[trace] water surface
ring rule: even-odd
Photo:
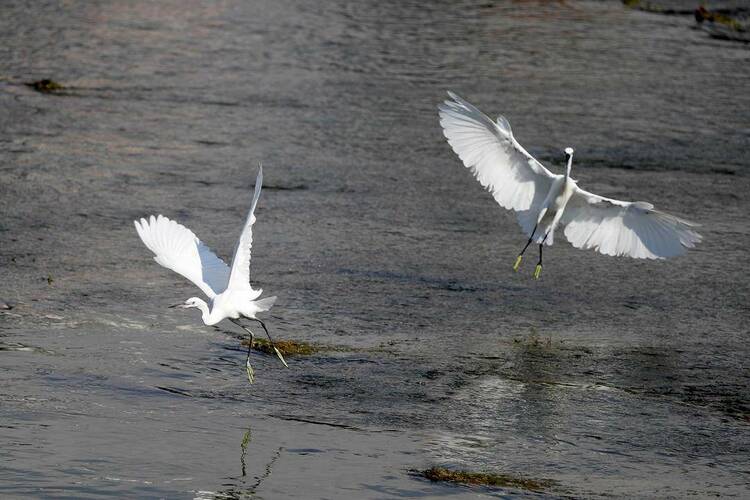
[[[663,16],[627,9],[618,2],[242,2],[6,2],[0,22],[0,259],[3,299],[15,307],[0,313],[0,490],[1,496],[227,498],[343,498],[524,496],[525,491],[437,486],[408,473],[434,465],[551,479],[558,485],[540,496],[705,497],[711,495],[747,495],[750,386],[748,364],[748,178],[750,53],[746,45],[710,39],[688,16]],[[532,281],[533,256],[516,275],[510,267],[525,240],[516,225],[460,164],[441,135],[435,107],[451,88],[493,115],[504,113],[520,142],[552,169],[560,172],[564,146],[576,148],[574,175],[584,187],[607,196],[643,200],[701,223],[706,242],[683,258],[661,263],[616,259],[574,249],[561,241],[546,253],[543,280]],[[251,273],[254,281],[279,299],[268,321],[277,336],[339,347],[307,358],[290,358],[289,370],[268,356],[254,355],[257,383],[250,387],[244,376],[244,358],[232,324],[204,327],[195,312],[165,308],[199,292],[192,285],[154,263],[130,222],[153,212],[180,220],[227,259],[246,215],[258,160],[264,161],[265,185],[257,214]],[[22,83],[51,77],[68,87],[57,95],[41,94]]]

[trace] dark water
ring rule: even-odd
[[[434,465],[515,474],[557,482],[544,496],[700,497],[748,495],[750,438],[748,191],[750,47],[711,39],[686,16],[662,16],[626,9],[618,2],[165,2],[4,2],[0,14],[0,297],[16,306],[0,314],[0,496],[9,497],[343,498],[524,496],[519,489],[486,490],[430,484],[408,473]],[[615,259],[557,244],[547,253],[542,281],[532,281],[530,262],[516,275],[509,269],[524,240],[511,215],[502,211],[457,160],[441,136],[435,108],[451,88],[490,113],[508,116],[518,140],[553,169],[559,169],[564,146],[576,147],[574,174],[584,187],[608,196],[645,200],[703,224],[704,244],[683,258],[661,263]],[[196,312],[165,309],[198,290],[153,262],[131,226],[134,218],[156,212],[181,220],[224,257],[229,256],[249,205],[257,160],[264,161],[266,182],[257,215],[251,272],[256,283],[280,298],[268,322],[277,336],[341,347],[306,358],[291,358],[288,371],[269,356],[254,356],[257,384],[248,385],[233,325],[203,327]],[[69,87],[58,95],[45,95],[22,83],[50,77]]]

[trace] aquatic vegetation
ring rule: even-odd
[[[744,28],[740,22],[719,10],[713,11],[708,11],[705,7],[701,6],[695,10],[694,15],[697,23],[701,23],[705,21],[722,24],[738,31],[744,31]]]
[[[534,348],[551,348],[553,344],[552,343],[552,338],[548,336],[546,339],[542,337],[534,330],[526,337],[513,337],[513,344],[520,345],[525,347]]]
[[[240,459],[242,476],[245,477],[246,475],[246,464],[245,460],[248,446],[251,441],[252,434],[249,426],[244,434],[240,445],[241,449],[241,455]]]
[[[742,12],[738,9],[720,9],[709,11],[705,7],[701,6],[695,10],[694,15],[697,25],[712,37],[718,39],[750,43],[750,37],[747,14]]]
[[[53,93],[66,89],[63,85],[51,79],[44,79],[36,81],[30,82],[24,84],[30,87],[39,92],[46,93]]]
[[[655,3],[639,0],[622,0],[622,3],[627,7],[647,12],[669,15],[687,15],[692,14],[693,10],[691,8],[685,9],[676,9],[668,7],[664,7]]]
[[[417,472],[419,475],[434,482],[445,482],[469,485],[477,485],[514,488],[532,491],[544,491],[556,486],[557,482],[546,479],[533,479],[527,478],[517,475],[498,473],[489,473],[473,472],[460,470],[456,471],[441,467],[432,467],[426,470]]]
[[[292,340],[275,340],[273,345],[268,340],[256,338],[253,343],[252,349],[271,355],[275,355],[274,346],[285,356],[301,356],[310,355],[322,350],[323,347],[303,342]],[[249,340],[246,340],[241,343],[245,346],[249,345]]]

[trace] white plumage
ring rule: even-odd
[[[702,237],[693,230],[695,224],[656,210],[651,204],[644,202],[628,202],[602,197],[582,190],[570,176],[573,151],[570,147],[565,150],[567,166],[565,175],[553,174],[527,152],[514,138],[508,121],[500,116],[495,123],[477,108],[450,91],[451,98],[439,106],[440,122],[446,138],[457,155],[502,207],[516,211],[519,224],[530,239],[513,267],[517,269],[524,251],[532,241],[540,244],[540,260],[534,273],[537,278],[541,270],[541,245],[554,243],[554,231],[560,225],[564,225],[564,235],[575,248],[592,248],[604,254],[639,258],[660,259],[680,255],[700,241]]]
[[[154,260],[161,265],[178,273],[197,285],[211,301],[211,306],[198,297],[189,298],[183,303],[171,307],[196,308],[201,310],[203,322],[207,325],[214,325],[227,318],[251,334],[247,365],[248,375],[252,383],[252,369],[249,364],[249,355],[255,335],[238,321],[242,317],[258,321],[268,336],[268,331],[263,321],[256,317],[257,313],[269,310],[276,300],[276,296],[257,300],[263,291],[252,289],[249,280],[249,269],[252,241],[252,227],[255,221],[254,213],[261,192],[262,180],[262,166],[259,166],[252,203],[235,250],[231,268],[211,251],[192,231],[180,224],[161,215],[144,218],[134,222],[137,231],[144,244],[155,254]],[[277,355],[286,366],[281,354],[274,346]]]

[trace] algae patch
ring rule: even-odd
[[[311,355],[321,350],[321,346],[316,346],[308,343],[291,340],[275,340],[274,344],[283,356],[300,356]],[[253,344],[253,349],[271,355],[275,355],[272,344],[267,340],[256,338]],[[249,344],[249,340],[243,340],[242,345],[246,346]]]
[[[49,79],[44,79],[26,83],[24,84],[39,92],[46,93],[53,93],[65,90],[65,87],[61,84],[53,80]]]
[[[433,467],[426,470],[417,472],[418,475],[434,482],[445,482],[459,484],[479,486],[489,486],[521,489],[538,492],[548,490],[558,484],[554,481],[546,479],[532,479],[514,475],[498,473],[484,473],[465,471],[456,471],[440,467]]]

